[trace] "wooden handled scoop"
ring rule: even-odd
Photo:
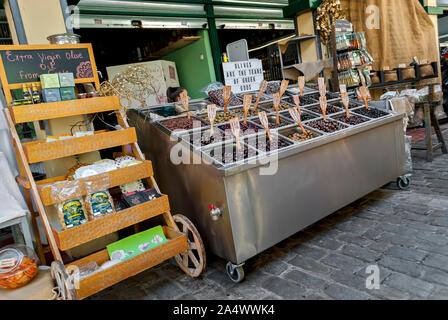
[[[370,109],[369,108],[367,100],[367,96],[368,96],[367,92],[367,88],[365,86],[361,86],[359,89],[360,95],[363,100],[365,104],[366,109]]]
[[[224,108],[224,112],[227,113],[227,108],[228,102],[230,98],[231,94],[231,86],[224,86],[223,88],[223,92]]]
[[[347,92],[345,92],[341,93],[341,95],[342,101],[346,110],[346,117],[349,118],[350,118],[349,105],[349,97]]]
[[[241,150],[241,145],[239,137],[240,135],[240,128],[239,119],[240,118],[236,117],[230,120],[231,131],[235,137],[237,146],[237,150]]]
[[[183,92],[180,94],[182,104],[184,108],[187,112],[187,118],[190,119],[189,107],[189,103],[188,94],[185,89],[185,91],[181,91]]]
[[[301,129],[303,133],[306,133],[306,129],[304,128],[302,123],[301,121],[301,117],[297,107],[292,107],[294,108],[289,108],[289,112],[292,118],[297,122]]]
[[[293,96],[293,99],[296,106],[300,115],[302,114],[302,112],[300,106],[300,97],[298,96]]]
[[[279,113],[280,98],[280,94],[278,93],[274,93],[273,96],[273,104],[276,111],[276,124],[280,124]]]
[[[323,118],[325,122],[326,120],[326,114],[327,104],[327,100],[326,96],[321,96],[319,99],[321,109],[323,113]]]
[[[261,111],[263,112],[259,112],[258,115],[261,123],[265,129],[267,133],[269,140],[272,140],[272,138],[270,134],[269,126],[269,122],[265,111]]]
[[[245,96],[244,94],[243,100],[244,118],[244,124],[247,124],[247,116],[250,109],[251,104],[252,100],[252,95],[250,94],[246,94]]]
[[[207,105],[207,112],[209,120],[211,125],[210,134],[213,135],[214,133],[214,123],[216,116],[216,112],[217,106],[214,104],[209,104],[211,105]]]
[[[303,76],[299,76],[298,79],[298,83],[300,92],[300,96],[303,96],[303,89],[305,85],[305,77]]]
[[[280,99],[281,99],[287,89],[289,84],[289,80],[283,80],[281,81],[280,90]]]
[[[267,89],[268,83],[266,80],[263,80],[260,84],[260,88],[258,94],[257,99],[254,106],[254,110],[255,112],[257,108],[261,97],[262,95],[265,91]]]

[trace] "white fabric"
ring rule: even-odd
[[[0,178],[1,176],[0,185],[0,223],[1,223],[20,217],[25,216],[28,211],[28,209],[13,175],[5,155],[3,152],[0,152]]]

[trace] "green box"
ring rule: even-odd
[[[42,89],[46,89],[59,88],[60,86],[59,78],[58,74],[41,74],[40,77],[41,85]]]
[[[148,230],[132,235],[116,242],[112,243],[107,246],[107,250],[109,254],[111,260],[117,260],[124,261],[154,248],[168,241],[164,235],[163,230],[161,226],[157,226]]]
[[[74,100],[76,99],[76,95],[75,92],[74,87],[65,87],[59,89],[62,102],[63,101],[70,100]]]
[[[61,73],[59,74],[59,78],[60,86],[63,87],[74,87],[75,85],[74,77],[73,73]]]

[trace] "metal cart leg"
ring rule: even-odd
[[[244,280],[245,275],[243,267],[244,263],[237,265],[236,265],[229,261],[226,265],[226,270],[227,274],[233,282],[238,283]]]

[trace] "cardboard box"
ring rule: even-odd
[[[41,74],[40,77],[41,85],[42,89],[47,89],[58,88],[60,87],[59,78],[58,74]]]
[[[48,103],[52,102],[56,102],[61,101],[61,97],[59,89],[55,89],[53,88],[51,89],[42,89],[42,94],[44,102]]]
[[[146,99],[147,106],[163,104],[168,102],[166,91],[168,87],[176,87],[180,86],[175,62],[160,60],[155,61],[131,64],[115,66],[110,66],[105,69],[107,69],[108,77],[110,82],[120,73],[126,71],[129,67],[136,66],[141,66],[145,67],[150,75],[153,89],[152,87],[147,90],[151,92]],[[126,99],[122,99],[122,103],[127,107],[132,107],[136,108],[140,107],[140,102],[133,100],[129,106]]]
[[[148,230],[135,234],[110,244],[106,247],[109,254],[111,260],[118,260],[123,261],[145,252],[154,248],[157,246],[167,242],[167,240],[164,234],[161,226],[157,226]]]
[[[63,101],[70,100],[74,100],[76,99],[76,95],[75,92],[74,87],[65,87],[59,89],[62,102]]]
[[[73,73],[60,73],[59,76],[60,87],[75,87],[75,84],[74,77]]]

